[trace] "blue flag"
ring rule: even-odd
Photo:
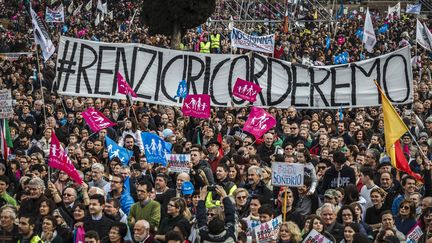
[[[177,92],[175,96],[174,97],[174,98],[179,97],[185,99],[188,94],[188,90],[186,80],[181,80],[178,85]]]
[[[383,33],[387,32],[388,30],[388,24],[385,24],[383,25],[379,28],[378,33],[382,34]]]
[[[105,136],[105,145],[107,149],[109,157],[110,161],[111,160],[116,157],[118,157],[123,165],[128,165],[130,159],[133,155],[133,151],[131,151],[118,145],[115,141],[110,138],[108,137],[110,136]]]
[[[326,44],[326,48],[324,49],[328,50],[329,49],[331,44],[331,40],[329,36],[326,36],[326,41],[325,39]]]
[[[172,144],[165,142],[163,139],[156,135],[151,133],[145,132],[141,134],[142,138],[142,139],[145,150],[145,154],[148,163],[159,163],[165,166],[166,164],[166,159],[165,155],[171,153],[171,150]]]

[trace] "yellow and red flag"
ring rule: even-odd
[[[391,103],[381,89],[379,85],[375,82],[378,88],[382,98],[382,107],[384,119],[384,132],[386,148],[386,151],[390,158],[392,166],[399,170],[408,174],[416,178],[416,180],[423,181],[423,178],[418,174],[412,171],[406,158],[404,155],[400,142],[400,138],[409,130],[396,111]]]

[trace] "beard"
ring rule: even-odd
[[[142,234],[135,234],[134,236],[134,240],[138,242],[143,241],[146,237],[146,235]]]

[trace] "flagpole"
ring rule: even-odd
[[[289,189],[285,188],[283,207],[283,222],[286,222],[286,217],[287,211],[286,207],[287,203],[287,198],[288,190]]]
[[[43,86],[42,81],[38,76],[40,72],[39,63],[40,63],[39,59],[38,48],[38,44],[36,43],[35,42],[36,46],[36,52],[35,50],[36,56],[36,68],[37,72],[35,77],[38,81],[39,79],[41,94],[42,98],[43,106],[44,122],[46,122],[46,107],[44,94],[43,90]],[[44,69],[45,71],[45,68]]]

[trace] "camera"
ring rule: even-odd
[[[208,192],[213,191],[211,192],[215,191],[216,191],[216,185],[211,185],[207,186],[207,191],[210,191]]]

